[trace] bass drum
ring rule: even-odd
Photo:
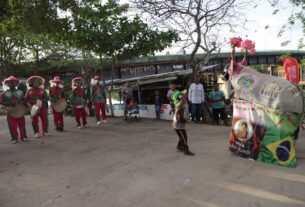
[[[24,104],[17,103],[15,107],[10,107],[10,106],[6,108],[8,115],[14,118],[20,118],[24,116],[29,110],[29,108],[23,105]]]
[[[53,104],[53,107],[56,112],[60,113],[64,111],[65,111],[65,110],[67,106],[67,104],[66,99],[62,98],[63,99],[60,99]]]

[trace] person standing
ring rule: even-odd
[[[179,138],[178,144],[176,148],[180,151],[184,151],[184,154],[193,156],[194,154],[189,150],[187,134],[185,127],[187,120],[185,116],[185,103],[187,100],[187,91],[183,92],[177,91],[173,94],[173,99],[175,106],[175,110],[173,118],[173,123],[172,125],[175,131]]]
[[[194,83],[191,84],[189,90],[188,98],[191,104],[191,109],[192,121],[197,122],[201,121],[200,120],[201,114],[201,107],[204,102],[204,89],[202,84],[200,82],[199,84],[198,78],[196,78]]]
[[[226,126],[228,125],[227,120],[227,118],[225,110],[225,97],[224,93],[220,90],[219,89],[219,85],[216,83],[213,90],[209,95],[209,98],[212,103],[213,117],[213,118],[217,125],[219,125],[219,114],[221,118]]]
[[[128,82],[126,82],[122,88],[121,91],[121,96],[123,97],[124,105],[124,119],[127,120],[128,107],[127,109],[127,107],[134,98],[133,97],[133,89],[130,87]]]
[[[97,75],[95,75],[94,78],[91,79],[90,90],[90,98],[91,102],[94,106],[95,110],[96,120],[97,125],[100,125],[101,123],[105,123],[107,122],[106,117],[106,94],[104,85],[102,84],[101,77]]]
[[[17,89],[18,83],[19,85],[19,80],[13,76],[9,77],[3,81],[3,86],[8,88],[0,97],[0,104],[5,106],[14,108],[18,104],[26,105],[26,101],[24,95],[22,91]],[[20,117],[15,117],[11,116],[9,112],[7,112],[7,120],[11,136],[11,143],[15,145],[18,141],[18,137],[22,142],[28,137],[26,137],[25,128],[25,119],[24,114],[20,114]],[[18,128],[19,130],[19,136],[18,133]]]
[[[173,94],[176,92],[176,85],[172,83],[171,85],[170,83],[169,89],[170,89],[167,94],[167,98],[169,102],[171,109],[169,113],[171,116],[172,112],[173,114],[175,110],[175,106],[172,99]]]
[[[63,131],[64,129],[64,123],[63,112],[57,112],[54,108],[54,104],[58,101],[65,98],[63,87],[64,87],[64,82],[59,78],[61,77],[56,76],[50,82],[50,86],[49,91],[52,108],[54,124],[56,128],[57,131]]]
[[[86,127],[87,123],[86,116],[87,116],[85,108],[87,105],[86,101],[87,101],[86,91],[85,91],[84,87],[85,81],[84,79],[80,77],[77,77],[72,80],[72,90],[70,95],[70,99],[72,106],[72,107],[75,111],[75,117],[77,124],[77,128],[79,128]],[[81,118],[82,120],[82,126],[81,123]]]
[[[162,109],[163,102],[161,96],[160,97],[160,92],[161,91],[157,90],[155,92],[155,105],[156,119],[159,120],[160,118],[160,116]]]
[[[48,135],[47,130],[47,106],[46,108],[47,97],[46,92],[44,88],[44,80],[42,77],[38,76],[31,76],[31,77],[27,79],[27,85],[28,89],[26,94],[26,98],[27,102],[31,105],[31,109],[32,109],[34,105],[38,106],[38,111],[36,115],[32,116],[32,121],[33,129],[35,134],[34,136],[35,138],[39,138],[40,134],[39,133],[39,118],[41,119],[42,131],[42,136],[46,136]]]

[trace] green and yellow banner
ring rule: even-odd
[[[296,167],[296,152],[295,148],[296,138],[296,130],[300,123],[302,118],[301,114],[295,113],[282,112],[276,109],[265,106],[252,102],[241,100],[234,100],[233,106],[234,108],[232,126],[230,136],[230,144],[229,149],[233,152],[242,157],[243,157],[267,163],[289,167]]]

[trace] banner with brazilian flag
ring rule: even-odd
[[[232,126],[230,136],[230,143],[229,150],[242,157],[243,157],[267,163],[289,167],[296,167],[296,153],[295,149],[296,139],[296,131],[301,121],[302,117],[299,113],[292,113],[282,112],[277,109],[272,108],[255,103],[242,100],[234,100],[233,106],[234,108]]]

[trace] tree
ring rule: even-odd
[[[71,45],[83,50],[94,52],[99,58],[103,74],[103,63],[105,59],[109,58],[113,63],[121,60],[130,59],[140,56],[150,55],[157,51],[161,51],[170,46],[172,42],[178,40],[178,35],[173,31],[164,31],[152,30],[137,16],[133,18],[129,18],[125,15],[128,10],[128,5],[126,4],[121,5],[115,0],[108,0],[104,5],[98,0],[93,0],[84,4],[77,12],[72,13],[71,31],[67,37],[67,41],[71,41]],[[109,95],[113,89],[113,86],[111,85]]]
[[[286,32],[288,28],[286,27],[291,26],[292,26],[296,24],[300,24],[301,25],[303,30],[303,34],[305,35],[305,0],[289,0],[289,2],[293,8],[293,12],[290,13],[292,13],[285,24],[282,27],[278,33],[278,37],[280,37]],[[268,0],[270,4],[274,9],[272,14],[276,15],[282,8],[280,0]],[[298,49],[300,49],[305,48],[304,36],[299,39]],[[283,42],[282,41],[281,46],[285,46],[291,42],[287,40]],[[287,5],[285,5],[285,9],[287,9]],[[285,3],[287,4],[286,0]]]
[[[229,29],[233,30],[236,25],[244,20],[244,16],[242,12],[240,12],[249,2],[245,1],[229,0],[219,0],[215,1],[211,0],[207,1],[199,0],[187,0],[183,1],[179,0],[164,1],[154,0],[133,0],[135,7],[140,10],[151,19],[153,20],[153,24],[159,27],[164,26],[172,29],[178,32],[182,36],[183,49],[187,48],[191,49],[191,54],[189,60],[189,64],[193,70],[193,77],[196,78],[197,74],[196,72],[200,64],[200,63],[207,64],[212,52],[217,52],[223,42],[220,35],[220,32]],[[201,50],[204,52],[204,56],[202,60],[196,58],[196,54]]]
[[[60,15],[61,12],[66,11],[77,11],[79,4],[77,0],[64,1],[60,0],[3,0],[0,4],[0,68],[1,72],[5,72],[7,67],[6,66],[15,64],[21,61],[31,61],[34,59],[36,66],[36,73],[39,68],[42,59],[46,60],[50,57],[59,54],[66,54],[67,48],[62,40],[62,38],[69,29],[69,15]]]
[[[40,34],[42,33],[46,34],[48,33],[52,33],[64,30],[68,26],[67,17],[60,15],[60,12],[65,11],[77,10],[79,4],[77,0],[61,1],[63,0],[3,0],[0,4],[0,27],[8,23],[16,23],[25,27],[27,31]]]

